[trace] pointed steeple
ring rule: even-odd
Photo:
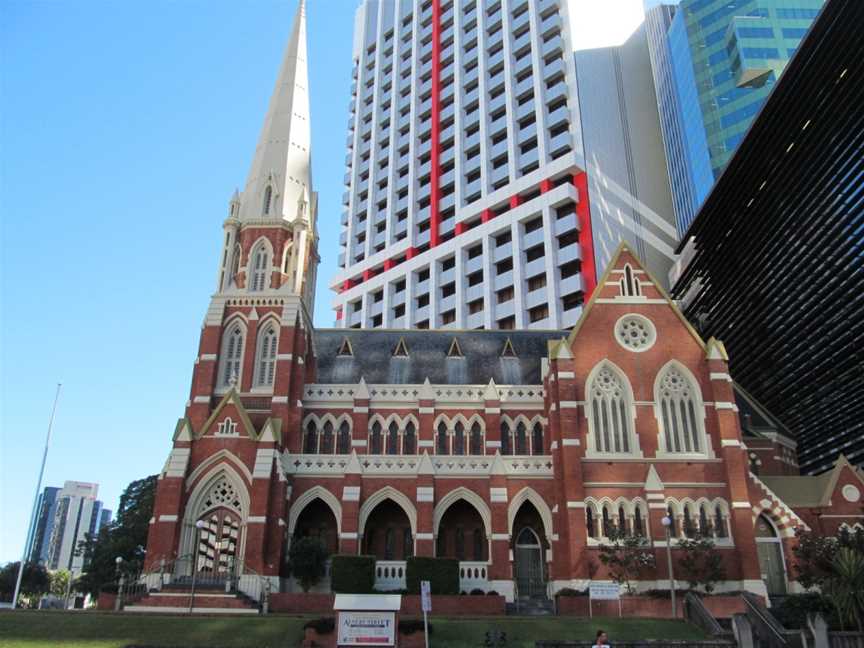
[[[308,84],[305,0],[299,0],[290,37],[265,119],[241,201],[240,220],[283,220],[294,223],[302,223],[314,230],[316,200],[312,190],[310,114]]]

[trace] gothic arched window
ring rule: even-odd
[[[698,387],[694,386],[689,378],[676,365],[669,365],[659,374],[656,385],[656,394],[663,444],[667,453],[705,453],[707,448],[702,425],[703,417],[701,401],[697,394]]]
[[[643,536],[645,535],[644,531],[642,515],[640,506],[637,504],[634,508],[634,519],[633,523],[634,527],[634,534],[638,536]]]
[[[416,454],[416,432],[414,423],[410,421],[406,424],[403,436],[403,454]]]
[[[317,426],[314,420],[310,420],[307,425],[306,432],[304,436],[303,452],[306,454],[310,454],[317,453],[318,437],[318,433]]]
[[[484,454],[483,447],[483,437],[482,428],[479,422],[475,421],[471,426],[470,439],[470,454],[475,455],[480,455]]]
[[[229,328],[223,341],[223,347],[221,356],[220,381],[221,386],[226,387],[232,385],[232,379],[234,379],[239,387],[242,371],[242,363],[245,329],[243,325],[239,322],[235,322]]]
[[[255,386],[262,387],[268,387],[273,385],[277,352],[278,336],[276,327],[272,324],[268,324],[262,333],[258,335],[255,375]]]
[[[270,266],[269,250],[265,244],[261,243],[254,249],[250,259],[250,263],[249,290],[255,292],[261,291],[269,287],[269,281],[268,277]]]
[[[388,427],[387,440],[387,454],[392,455],[399,454],[399,441],[398,426],[396,422],[392,421]]]
[[[715,509],[714,523],[715,535],[719,538],[727,538],[727,529],[724,515],[720,505],[717,505]]]
[[[229,285],[236,285],[236,278],[239,272],[240,263],[242,254],[241,245],[238,243],[234,245],[231,260],[228,282]]]
[[[445,455],[449,454],[447,426],[445,422],[442,421],[438,424],[436,440],[436,453],[440,455]]]
[[[521,421],[516,425],[515,438],[515,454],[520,455],[528,454],[528,443],[527,432],[525,424]]]
[[[532,432],[532,455],[540,455],[544,454],[544,449],[543,428],[541,422],[535,422]]]
[[[500,425],[501,435],[501,455],[512,455],[513,453],[511,436],[510,425],[506,421],[502,421]]]
[[[337,454],[349,454],[351,451],[351,439],[350,426],[347,421],[344,421],[340,424],[337,445]]]
[[[325,454],[333,454],[333,449],[334,438],[333,429],[333,424],[329,421],[324,423],[320,441],[320,453]]]
[[[631,453],[633,448],[631,419],[630,415],[631,407],[629,393],[629,387],[626,383],[626,379],[607,364],[602,366],[592,379],[588,388],[589,400],[588,413],[589,433],[593,438],[593,451],[599,453]]]
[[[595,538],[596,536],[596,529],[594,517],[592,508],[590,505],[586,507],[586,523],[587,533],[588,537]]]
[[[369,443],[369,450],[370,454],[382,454],[382,425],[377,421],[372,424],[371,429]]]
[[[453,450],[453,455],[465,455],[465,429],[463,424],[457,421],[454,427]]]

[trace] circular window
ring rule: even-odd
[[[860,490],[855,486],[850,484],[843,487],[842,494],[847,501],[852,502],[858,502],[861,496]]]
[[[656,331],[654,325],[648,319],[643,316],[634,314],[628,314],[619,319],[615,327],[615,337],[619,344],[630,351],[641,352],[650,348],[656,340]]]

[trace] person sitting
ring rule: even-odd
[[[609,646],[608,635],[604,630],[598,630],[596,634],[595,643],[591,648],[601,648],[604,646]]]

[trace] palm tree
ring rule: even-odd
[[[824,592],[836,609],[842,626],[848,621],[855,624],[859,631],[863,631],[862,622],[864,615],[864,554],[847,547],[839,548],[832,561],[833,574],[825,583]]]

